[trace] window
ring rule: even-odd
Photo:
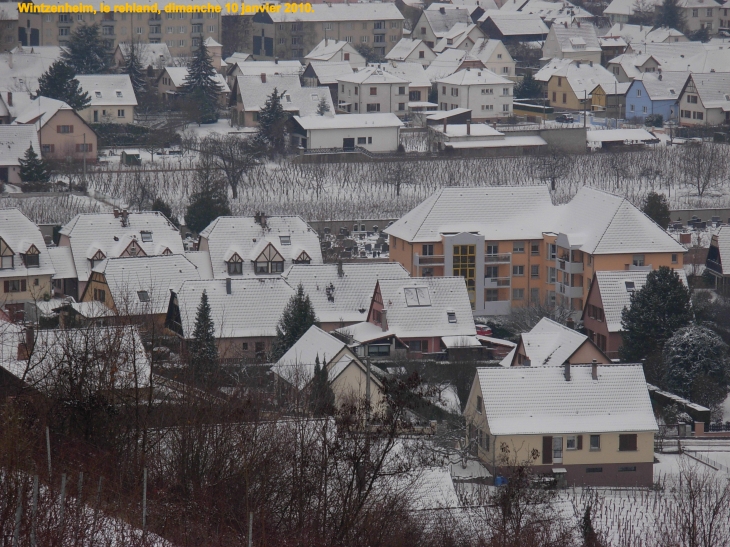
[[[384,30],[385,28],[385,22],[383,21],[375,21],[374,23],[374,27],[372,27],[376,30]]]
[[[586,468],[586,473],[602,473],[602,467],[592,467],[590,468]]]
[[[55,150],[55,145],[51,145],[45,144],[43,145],[42,146],[42,153],[53,153]]]
[[[539,255],[540,253],[540,243],[538,242],[534,242],[532,243],[531,244],[531,255]]]
[[[284,236],[279,236],[281,245],[291,245],[291,237],[288,235]]]
[[[489,255],[494,255],[498,254],[499,250],[498,249],[498,243],[488,243],[486,246],[486,254]]]
[[[645,255],[634,255],[632,261],[633,265],[639,267],[644,267]]]
[[[423,245],[422,246],[422,256],[433,256],[434,254],[434,248],[433,244],[425,244]]]
[[[186,45],[186,41],[184,40],[179,40],[177,44],[178,44],[178,47],[185,47]]]
[[[456,97],[458,97],[458,88],[454,87],[452,87],[451,90],[451,96]]]
[[[95,301],[104,302],[105,302],[105,297],[106,293],[105,290],[95,288],[93,292],[93,297]]]
[[[357,140],[357,144],[366,144],[367,139],[365,138],[367,137],[358,137]]]
[[[404,111],[405,109],[405,103],[398,103],[398,110],[400,111]]]
[[[513,289],[512,294],[513,301],[514,300],[523,300],[524,298],[524,289],[519,288],[521,289]]]
[[[691,104],[697,104],[698,102],[698,96],[694,95],[687,95],[687,102]]]
[[[548,283],[555,283],[556,281],[557,271],[555,267],[547,267],[548,272],[547,270]]]
[[[136,27],[135,29],[135,33],[139,35],[143,34],[143,28],[141,27]]]
[[[575,435],[573,436],[568,436],[566,440],[566,450],[582,450],[582,435]]]
[[[24,254],[23,259],[24,263],[27,268],[39,267],[39,254]]]
[[[75,145],[76,152],[92,152],[93,145],[90,143],[80,143]]]
[[[71,21],[71,16],[68,14],[59,14],[58,21],[60,23],[70,23]]]
[[[524,266],[520,265],[516,265],[512,267],[512,275],[515,276],[524,276]]]
[[[642,95],[642,91],[641,89],[637,89],[637,97],[641,97]]]
[[[489,111],[493,111],[493,105],[489,104],[491,105],[482,105],[481,108],[483,110]]]
[[[524,253],[525,251],[525,246],[524,241],[517,241],[513,242],[513,252],[516,253]]]
[[[385,41],[385,35],[375,35],[373,41],[376,43],[384,43]]]
[[[398,94],[401,95],[405,95],[406,93],[406,88],[404,86],[400,86],[398,89]]]
[[[106,26],[102,27],[102,35],[106,35],[109,36],[114,35],[114,27],[109,26]]]
[[[369,41],[369,37],[367,36],[362,36],[361,39],[361,43],[367,43]]]
[[[485,301],[490,302],[499,301],[499,293],[498,289],[486,289],[485,294]]]
[[[531,277],[534,278],[539,278],[539,272],[540,266],[538,265],[531,265]]]
[[[636,470],[636,466],[620,466],[618,470],[620,472],[635,472]]]
[[[5,280],[4,283],[4,290],[6,293],[15,292],[24,292],[26,289],[26,280]]]
[[[137,291],[137,294],[140,302],[148,302],[150,301],[150,297],[148,291],[142,290],[141,291]]]
[[[633,293],[635,290],[635,282],[633,281],[625,281],[625,287],[627,292]]]
[[[643,113],[647,113],[648,112],[648,108],[647,106],[643,106],[642,109]]]
[[[509,96],[510,94],[510,89],[508,88],[503,88],[502,93],[503,96]]]
[[[367,112],[380,112],[380,104],[378,103],[376,104],[367,104]]]
[[[491,279],[499,277],[499,267],[497,266],[486,266],[485,269],[485,278]]]
[[[208,28],[208,32],[215,32],[215,26],[213,25],[209,25]]]
[[[552,92],[552,101],[553,103],[557,102],[557,96],[556,92]]]
[[[120,118],[124,118],[125,116],[125,110],[123,109],[118,109],[117,117],[118,116]]]
[[[590,435],[590,450],[595,451],[596,451],[600,450],[601,446],[600,439],[600,435]]]
[[[619,434],[619,451],[637,451],[637,434]]]
[[[427,287],[408,287],[403,289],[407,307],[422,307],[431,305],[430,295]]]
[[[567,103],[567,95],[568,94],[564,93],[562,95],[562,103],[565,104]]]
[[[377,94],[377,87],[370,87],[369,90],[369,94],[372,96],[376,96]]]
[[[489,95],[493,94],[493,89],[491,88],[485,88],[481,89],[481,94],[485,95]]]
[[[247,342],[243,342],[242,345],[242,350],[244,351],[248,351],[248,344]]]
[[[373,142],[372,137],[368,137],[368,144],[372,144]]]
[[[332,30],[333,26],[334,25],[330,22],[328,23],[324,23],[324,30]]]
[[[420,340],[412,340],[408,342],[408,347],[410,352],[421,352],[422,350],[422,341]],[[425,349],[422,351],[426,351]]]
[[[503,112],[509,112],[510,110],[510,106],[509,104],[505,104],[501,106],[503,107],[502,108]]]
[[[540,299],[539,288],[531,288],[530,291],[530,302],[535,303],[539,303]]]
[[[457,320],[455,312],[447,312],[447,318],[449,323],[457,323]]]
[[[400,28],[400,22],[398,21],[391,21],[390,24],[390,28],[392,29],[396,29]]]
[[[678,255],[676,254],[672,254],[671,257],[671,262],[674,264],[678,263]]]
[[[354,93],[356,96],[359,95],[359,87],[354,87]],[[344,90],[344,85],[343,87],[343,92]],[[349,96],[349,93],[348,94]]]
[[[695,18],[699,16],[699,9],[692,9],[692,17],[696,17]]]
[[[368,346],[368,356],[388,356],[390,353],[390,345],[380,344],[372,344]]]
[[[557,254],[557,245],[555,244],[546,244],[548,245],[547,249],[548,253],[548,258],[551,259],[555,259]]]
[[[201,24],[193,24],[191,27],[191,32],[194,33],[202,33],[203,31],[203,25]],[[182,31],[180,32],[185,33],[185,28],[181,26]]]
[[[503,67],[502,72],[504,73],[502,74],[507,74],[508,76],[509,72],[509,67]]]
[[[421,59],[425,58],[425,52],[423,51],[419,51],[419,58]]]
[[[59,28],[59,36],[67,36],[70,34],[70,30],[71,29],[63,27],[65,28]]]
[[[73,133],[73,126],[71,125],[61,125],[57,126],[57,133],[67,134],[69,133]]]

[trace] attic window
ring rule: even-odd
[[[286,102],[290,103],[292,102],[291,97],[291,96],[287,94],[286,96],[285,94],[285,98]]]
[[[116,96],[117,98],[121,98],[123,97],[122,92],[123,91],[116,91]]]
[[[430,306],[431,304],[429,292],[427,287],[412,287],[403,289],[407,307],[415,307]]]
[[[144,290],[140,290],[142,291],[137,291],[137,294],[140,302],[149,302],[150,300],[149,293]]]
[[[447,316],[449,324],[450,323],[457,323],[457,320],[455,312],[447,312]]]
[[[102,94],[101,91],[95,91],[95,97],[98,98],[102,98]]]
[[[635,291],[635,283],[632,281],[625,281],[625,285],[627,292],[632,293]]]
[[[319,99],[317,94],[311,94],[311,100],[314,101],[318,101]]]
[[[306,251],[302,251],[298,257],[297,256],[293,263],[300,264],[310,264],[311,262],[311,258]]]
[[[291,239],[289,235],[285,236],[279,236],[281,245],[291,245]]]
[[[148,231],[141,231],[141,238],[142,242],[152,242],[153,240],[152,236],[152,232]]]

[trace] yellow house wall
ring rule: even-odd
[[[59,110],[40,130],[39,135],[41,146],[53,145],[55,151],[42,154],[44,158],[57,159],[63,159],[70,157],[81,161],[84,157],[84,152],[76,152],[76,144],[91,144],[91,151],[85,154],[87,162],[96,162],[98,152],[97,135],[71,110]],[[58,133],[58,125],[72,125],[75,133]]]
[[[610,364],[611,362],[595,345],[588,340],[587,340],[569,357],[569,362],[572,364],[580,364],[591,363],[595,359],[598,364]]]
[[[366,398],[367,374],[356,363],[351,363],[332,381],[331,386],[336,398],[336,404],[339,406],[350,398]],[[378,385],[373,381],[371,375],[371,382],[370,399],[371,407],[377,411],[384,402],[384,397],[382,391]]]
[[[565,77],[552,76],[548,83],[548,98],[551,106],[558,108],[574,110],[582,110],[583,106],[581,101],[576,96]],[[566,102],[563,102],[562,97],[563,92],[566,94]],[[553,92],[557,93],[554,101],[553,99]]]
[[[45,294],[51,295],[51,275],[41,275],[35,276],[31,274],[26,276],[10,276],[0,279],[0,306],[7,304],[12,304],[33,301],[42,301]],[[26,291],[4,293],[4,280],[15,280],[19,280],[26,279]],[[37,279],[38,284],[35,283]]]

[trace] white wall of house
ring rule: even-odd
[[[417,47],[406,57],[405,62],[412,62],[421,64],[426,69],[436,57],[436,55],[426,44],[422,43]]]
[[[484,61],[486,68],[487,68],[496,74],[505,78],[515,77],[516,73],[515,72],[516,63],[511,56],[505,45],[500,42],[488,60]]]
[[[338,99],[340,103],[351,103],[349,107],[344,107],[346,111],[352,113],[365,114],[369,112],[393,113],[402,116],[406,115],[408,111],[409,93],[409,83],[397,84],[373,84],[365,83],[361,84],[346,82],[339,82]],[[368,111],[368,105],[379,105],[379,107],[372,106]]]
[[[684,8],[686,27],[686,33],[690,33],[699,29],[707,27],[710,34],[716,34],[719,27],[719,18],[722,8],[715,2],[711,1],[706,4],[691,8]]]
[[[308,136],[307,148],[311,149],[324,148],[342,148],[344,138],[355,138],[355,145],[366,149],[372,152],[385,152],[396,151],[399,143],[399,127],[354,127],[352,128],[344,128],[307,130]]]
[[[439,106],[441,110],[447,110],[455,108],[467,108],[472,110],[472,121],[512,116],[514,83],[509,84],[479,85],[461,86],[437,83],[438,89]]]

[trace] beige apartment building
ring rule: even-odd
[[[296,59],[301,60],[325,38],[348,42],[354,46],[363,45],[370,47],[378,54],[385,55],[402,39],[404,17],[393,3],[354,3],[350,4],[317,4],[312,7],[313,11],[308,13],[284,13],[283,8],[277,12],[262,12],[253,16],[253,53],[258,60],[285,59]]]
[[[28,28],[30,37],[38,36],[38,45],[32,42],[28,45],[63,46],[77,27],[84,24],[98,24],[101,28],[101,33],[111,51],[124,42],[139,41],[145,43],[166,43],[172,56],[189,56],[202,40],[210,37],[221,42],[221,13],[101,13],[98,1],[90,3],[98,13],[55,13],[51,14],[29,13],[21,15]],[[51,3],[62,7],[61,2]],[[143,5],[147,3],[137,2]]]
[[[568,204],[554,206],[547,186],[516,187],[446,188],[439,191],[385,230],[389,237],[390,260],[400,262],[413,277],[444,276],[460,276],[465,278],[475,316],[510,314],[512,307],[538,303],[557,304],[580,314],[596,271],[656,269],[662,266],[681,268],[686,249],[643,213],[623,198],[583,186]]]

